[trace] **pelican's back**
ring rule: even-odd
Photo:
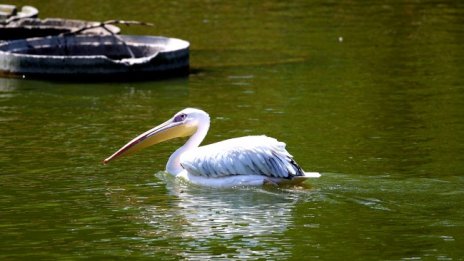
[[[304,173],[285,148],[285,143],[277,141],[276,139],[265,136],[246,136],[227,140],[197,148],[184,153],[180,158],[180,162],[183,168],[193,175],[208,177],[222,177],[236,175],[263,175],[268,177],[283,178],[291,178],[297,176],[304,176]]]

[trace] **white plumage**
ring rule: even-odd
[[[278,184],[283,183],[298,184],[311,177],[319,177],[320,173],[305,173],[294,160],[285,148],[286,144],[266,136],[249,136],[231,139],[199,147],[208,132],[210,120],[207,113],[198,109],[186,108],[164,123],[136,137],[104,161],[106,163],[115,158],[135,152],[141,149],[172,138],[190,136],[186,143],[171,155],[166,166],[166,170],[177,177],[182,178],[194,184],[215,187],[228,187],[244,185],[262,185],[266,183]]]
[[[277,178],[290,178],[294,176],[303,176],[304,174],[300,167],[294,162],[291,155],[286,151],[284,143],[263,135],[264,136],[249,136],[230,139],[192,149],[182,154],[180,158],[180,163],[183,168],[189,172],[195,175],[215,178],[233,175],[260,175]]]

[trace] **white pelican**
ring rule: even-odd
[[[319,177],[320,173],[305,173],[294,160],[285,148],[286,144],[266,136],[249,136],[230,139],[200,147],[199,146],[207,134],[210,124],[210,118],[208,114],[200,109],[186,108],[176,114],[169,120],[141,134],[129,142],[104,161],[105,164],[112,160],[125,155],[129,155],[146,147],[174,138],[191,136],[184,145],[175,151],[170,157],[166,166],[166,171],[175,176],[186,180],[194,184],[213,187],[258,186],[265,184],[298,184],[311,177]]]

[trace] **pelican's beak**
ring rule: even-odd
[[[192,135],[196,130],[196,126],[189,125],[182,122],[176,122],[172,119],[171,119],[153,128],[138,136],[132,140],[122,147],[112,155],[104,160],[103,163],[105,164],[112,160],[126,155],[130,155],[142,149],[167,140],[179,137],[183,137]]]

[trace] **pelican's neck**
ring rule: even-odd
[[[192,149],[199,147],[199,146],[206,136],[209,128],[209,119],[206,121],[201,123],[198,128],[196,132],[188,139],[186,143],[174,152],[170,157],[167,163],[166,167],[166,171],[171,174],[175,176],[179,174],[183,169],[180,163],[180,159],[182,154]]]

